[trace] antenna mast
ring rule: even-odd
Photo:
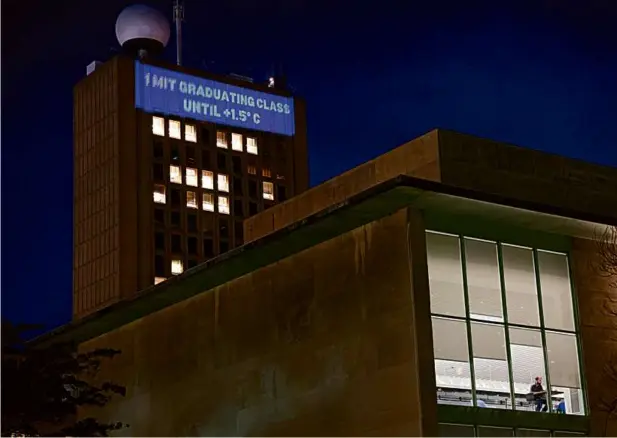
[[[177,60],[177,64],[179,67],[182,63],[182,50],[181,52],[182,44],[182,34],[181,36],[182,28],[182,22],[184,19],[184,7],[181,0],[174,0],[173,12],[173,16],[175,24],[176,30],[176,40]]]

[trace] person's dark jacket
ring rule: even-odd
[[[540,399],[544,399],[546,394],[540,393],[544,391],[543,387],[540,383],[536,383],[531,386],[531,392],[534,393],[534,400]]]

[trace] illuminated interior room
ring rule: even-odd
[[[438,404],[467,405],[485,408],[552,412],[577,415],[586,414],[580,375],[578,334],[576,328],[572,292],[567,255],[544,250],[433,232],[427,232],[427,248]],[[536,397],[530,392],[537,376],[541,377],[546,395]],[[537,407],[537,398],[551,401]]]

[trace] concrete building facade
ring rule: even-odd
[[[74,244],[73,317],[80,318],[124,299],[129,299],[147,287],[244,243],[242,220],[309,188],[305,112],[303,100],[294,97],[295,135],[288,136],[163,114],[149,113],[136,107],[136,69],[134,59],[124,56],[117,56],[98,67],[74,87]],[[292,97],[288,91],[251,83],[232,77],[216,75],[150,60],[147,64],[197,77],[276,95]]]
[[[81,414],[129,424],[121,435],[148,436],[609,436],[617,434],[617,418],[603,407],[615,394],[604,371],[617,354],[615,317],[608,312],[617,294],[595,270],[595,233],[617,222],[617,176],[616,170],[438,129],[245,221],[245,244],[161,284],[149,287],[133,300],[121,302],[51,333],[42,343],[73,339],[85,350],[100,347],[119,348],[123,353],[104,366],[99,377],[125,385],[128,394],[99,409]],[[529,394],[535,377],[543,377],[543,396]]]

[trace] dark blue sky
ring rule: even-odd
[[[617,167],[617,2],[613,0],[413,1],[394,0],[361,2],[310,0],[186,0],[185,64],[223,72],[232,71],[265,80],[273,63],[283,63],[290,83],[307,101],[311,180],[314,185],[438,126]],[[71,312],[72,226],[72,85],[83,77],[88,62],[108,59],[117,45],[114,32],[115,17],[131,1],[3,1],[2,8],[2,315],[20,322],[44,323],[48,329],[69,321]],[[143,1],[170,15],[172,0]],[[165,56],[175,58],[172,40]]]

